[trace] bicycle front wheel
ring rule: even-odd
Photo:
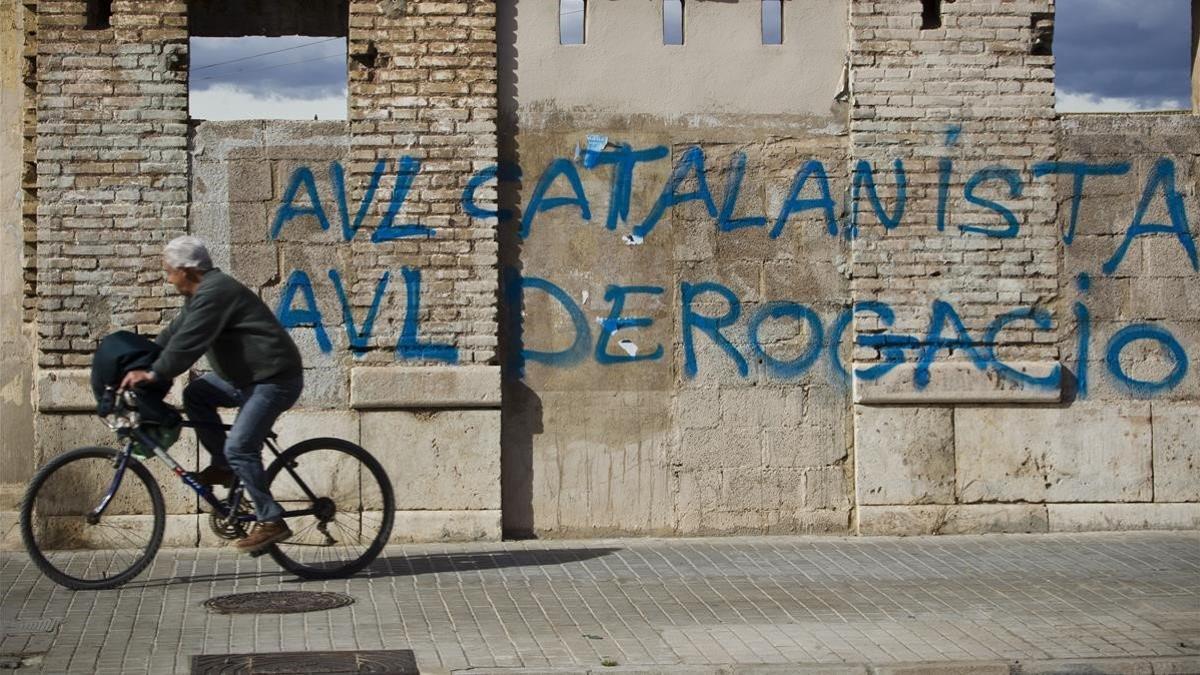
[[[139,574],[152,560],[162,541],[165,523],[165,509],[161,491],[149,470],[131,457],[102,516],[92,515],[113,487],[121,452],[109,448],[89,447],[72,450],[54,459],[37,472],[27,490],[20,510],[20,527],[25,546],[33,562],[52,580],[66,587],[79,590],[109,589],[123,584]]]
[[[305,579],[325,579],[349,576],[363,569],[377,557],[390,537],[394,516],[394,494],[389,478],[380,463],[363,448],[347,441],[331,438],[316,438],[301,442],[284,451],[267,469],[265,477],[273,497],[287,511],[311,510],[312,514],[288,518],[288,524],[294,533],[291,538],[268,549],[269,554],[284,569]]]

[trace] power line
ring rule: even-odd
[[[193,72],[219,66],[248,60],[264,56],[293,50],[342,39],[341,37],[333,37],[304,44],[260,53],[216,63],[209,64],[189,69]]]
[[[249,73],[272,69],[286,66],[318,61],[326,60],[334,58],[345,57],[341,52],[320,57],[306,59],[245,70],[245,69],[236,70],[218,75],[196,78],[200,80],[210,80],[231,75],[235,73]]]

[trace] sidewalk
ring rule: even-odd
[[[1,664],[22,672],[188,673],[192,655],[294,651],[412,649],[422,671],[518,672],[818,672],[823,673],[1200,672],[1200,532],[1062,535],[1006,535],[911,538],[833,538],[625,539],[398,546],[389,548],[365,576],[331,582],[298,582],[269,561],[212,549],[163,551],[149,571],[118,591],[71,592],[43,579],[23,553],[0,553]],[[281,615],[222,615],[211,613],[200,604],[213,596],[237,592],[304,589],[346,592],[357,601],[348,607],[317,613]]]

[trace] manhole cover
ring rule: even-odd
[[[344,594],[328,592],[286,591],[258,592],[236,594],[214,597],[202,603],[209,609],[222,614],[275,614],[298,613],[327,610],[350,605],[355,601],[352,597]]]
[[[260,654],[200,655],[192,656],[191,675],[227,674],[234,673],[241,675],[289,675],[310,674],[333,675],[368,673],[376,675],[419,675],[414,653],[410,650],[364,650],[366,651],[291,652]]]

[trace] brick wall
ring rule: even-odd
[[[403,239],[381,247],[363,243],[355,246],[355,267],[368,276],[402,264],[422,269],[424,330],[432,342],[455,345],[460,363],[494,363],[496,348],[496,223],[469,217],[462,210],[462,192],[474,172],[496,163],[496,84],[495,3],[488,0],[385,2],[354,0],[350,3],[350,134],[349,181],[358,200],[379,160],[395,163],[402,154],[420,162],[420,169],[397,223],[417,222],[436,231],[431,238]],[[381,215],[388,209],[396,174],[392,171],[380,185],[375,213]],[[495,195],[481,189],[475,202],[482,208],[495,208]]]
[[[1007,2],[972,0],[942,3],[942,27],[922,29],[922,3],[911,0],[853,3],[851,57],[854,105],[850,130],[853,157],[871,163],[884,204],[892,211],[898,202],[893,160],[903,159],[909,198],[901,225],[889,233],[874,214],[863,190],[859,234],[852,244],[854,298],[887,302],[897,311],[894,332],[922,335],[929,321],[931,301],[939,298],[953,303],[971,334],[980,336],[994,317],[1022,306],[1038,306],[1052,301],[1057,290],[1055,206],[1051,184],[1028,181],[1032,164],[1055,156],[1053,56],[1035,55],[1035,25],[1050,18],[1054,0]],[[1023,196],[1014,200],[1004,179],[980,183],[977,195],[1005,200],[1019,226],[1014,237],[1002,238],[959,230],[969,224],[1002,231],[1007,225],[997,213],[970,204],[964,199],[966,181],[978,170],[997,165],[1016,172]],[[1055,360],[1055,330],[1004,332],[999,337],[1006,354],[1036,361]],[[942,222],[938,217],[941,160],[953,161]],[[868,317],[855,321],[858,332],[875,332],[884,326]],[[875,349],[858,349],[855,360],[868,361],[880,358]]]
[[[176,301],[168,296],[159,267],[162,244],[187,230],[187,103],[186,2],[114,1],[111,29],[86,29],[86,2],[49,0],[38,3],[37,228],[39,365],[46,368],[87,366],[96,340],[116,328],[135,327],[154,334]]]

